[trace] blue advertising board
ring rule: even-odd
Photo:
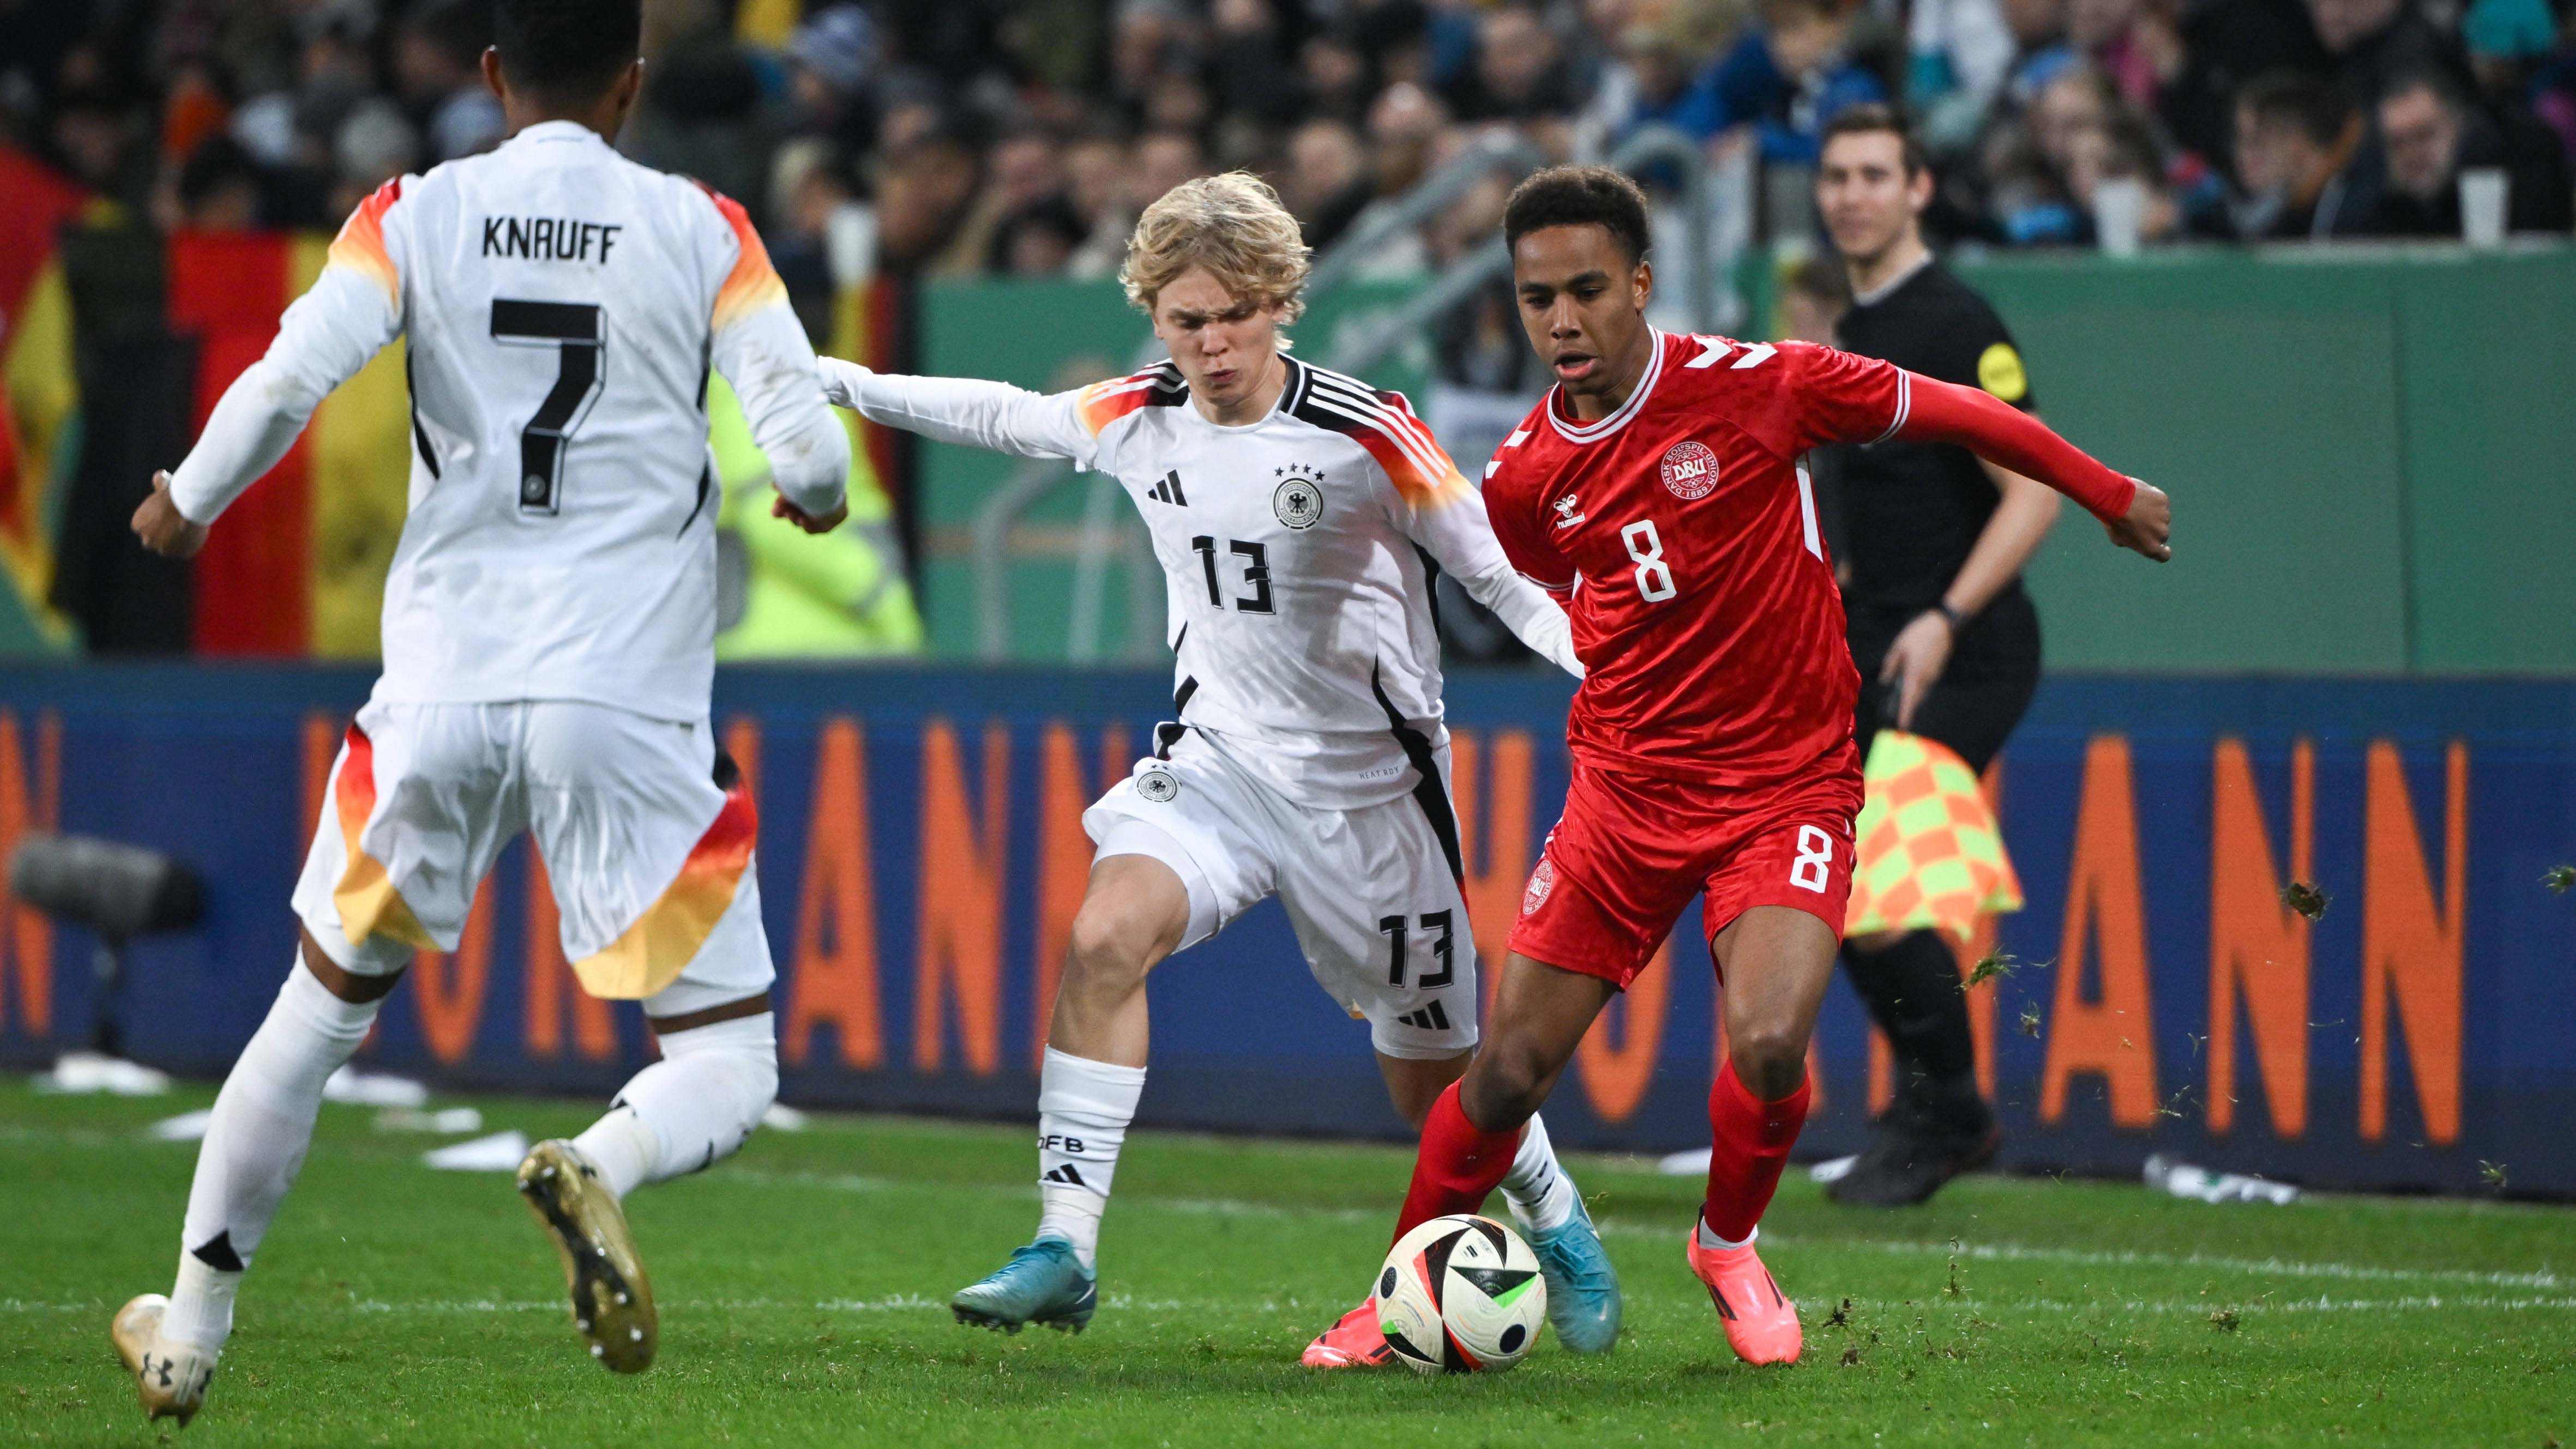
[[[2151,1150],[2326,1186],[2471,1191],[2499,1164],[2514,1192],[2576,1193],[2576,896],[2546,882],[2576,855],[2576,682],[2098,677],[2050,679],[1990,782],[2028,904],[1959,954],[2015,963],[1971,993],[1982,1062],[2006,1120],[2008,1166],[2128,1175]],[[1030,1114],[1047,1001],[1090,862],[1079,810],[1130,763],[1168,705],[1168,680],[1148,673],[768,668],[720,674],[715,721],[752,783],[789,1102],[1007,1117]],[[132,1055],[190,1075],[218,1076],[254,1029],[292,958],[287,902],[342,729],[371,683],[364,671],[91,665],[0,672],[0,849],[32,829],[92,833],[170,851],[205,877],[210,909],[200,929],[136,944],[118,1014]],[[1275,903],[1157,970],[1145,1124],[1274,1133],[1399,1136],[1360,1026],[1314,989]],[[522,842],[501,857],[455,954],[424,954],[384,1014],[367,1059],[457,1086],[604,1092],[649,1058],[637,1011],[585,998],[561,958],[540,866]],[[1565,1144],[1657,1151],[1705,1144],[1705,1097],[1718,1050],[1715,985],[1695,918],[1590,1038],[1547,1111]],[[1464,675],[1449,688],[1472,929],[1489,978],[1565,786],[1564,683],[1535,675]],[[86,1038],[99,1009],[86,938],[10,901],[0,922],[0,1061],[31,1066]],[[1813,1060],[1822,1096],[1801,1152],[1851,1150],[1886,1090],[1887,1062],[1855,998],[1835,986]],[[2294,880],[2328,897],[2313,923],[2281,902]]]

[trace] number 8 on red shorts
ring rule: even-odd
[[[1814,914],[1840,936],[1845,921],[1855,861],[1851,824],[1862,800],[1857,769],[1825,769],[1811,780],[1761,791],[1720,790],[1664,778],[1576,763],[1564,811],[1531,878],[1509,949],[1546,964],[1606,978],[1624,990],[1653,956],[1694,894],[1704,897],[1704,928],[1712,937],[1750,907],[1784,906]]]

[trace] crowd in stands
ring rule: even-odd
[[[2513,230],[2568,231],[2576,150],[2576,20],[2569,0],[1193,0],[773,0],[647,0],[649,85],[623,145],[644,161],[693,174],[750,205],[799,295],[825,294],[835,274],[1110,276],[1136,209],[1173,182],[1220,167],[1252,167],[1273,179],[1320,249],[1487,127],[1513,127],[1551,155],[1594,155],[1644,124],[1676,126],[1721,159],[1750,151],[1767,168],[1811,165],[1821,122],[1854,101],[1897,100],[1914,115],[1939,164],[1935,232],[2012,247],[2091,244],[2097,188],[2116,178],[2140,184],[2143,240],[2458,236],[2462,170],[2502,170]],[[496,144],[503,122],[477,71],[489,21],[474,0],[0,0],[0,115],[18,145],[161,227],[328,227],[385,178]],[[1448,215],[1381,248],[1369,268],[1399,272],[1438,262],[1489,228],[1500,190],[1481,188]]]

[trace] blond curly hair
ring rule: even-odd
[[[1270,185],[1248,172],[1237,171],[1184,181],[1147,207],[1134,228],[1120,278],[1130,302],[1150,314],[1158,293],[1191,266],[1203,266],[1232,294],[1284,309],[1284,320],[1294,321],[1304,310],[1300,294],[1311,267],[1299,226]]]

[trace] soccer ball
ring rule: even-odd
[[[1546,1312],[1546,1288],[1532,1250],[1509,1226],[1488,1217],[1462,1214],[1434,1218],[1419,1225],[1394,1244],[1374,1287],[1373,1302],[1380,1329],[1400,1359],[1418,1372],[1498,1372],[1514,1366],[1533,1345]]]

